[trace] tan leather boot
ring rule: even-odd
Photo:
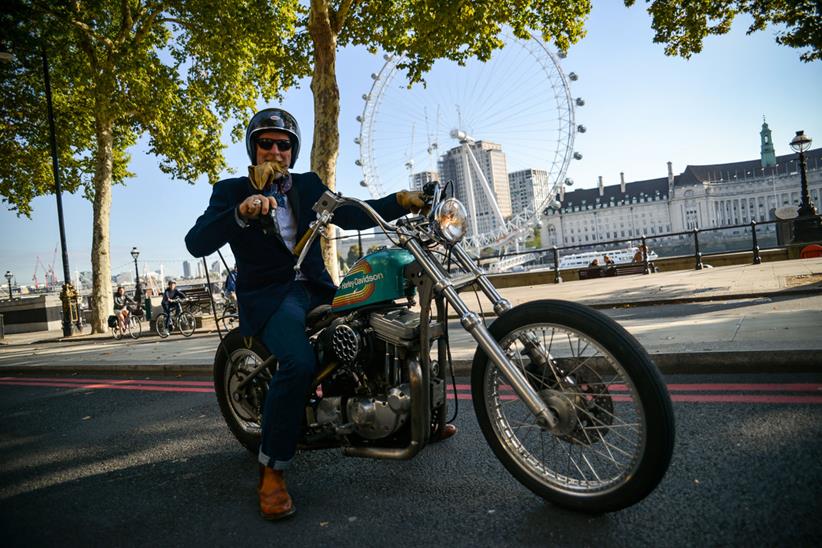
[[[265,466],[261,468],[261,477],[258,486],[258,491],[260,511],[261,517],[267,520],[278,520],[293,515],[295,510],[292,500],[287,490],[287,486],[283,477],[283,472],[279,470],[274,470],[269,467]]]

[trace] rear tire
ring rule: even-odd
[[[237,328],[226,334],[216,352],[213,371],[215,391],[221,412],[231,432],[246,449],[256,455],[260,446],[262,410],[272,374],[272,369],[276,369],[276,363],[269,369],[262,371],[235,396],[237,385],[256,367],[264,362],[271,355],[258,338],[247,338],[242,336]]]
[[[560,419],[562,432],[552,433],[536,424],[535,417],[514,392],[497,366],[479,349],[474,357],[471,384],[475,411],[483,434],[497,457],[514,477],[533,492],[558,506],[589,513],[611,512],[630,506],[645,498],[661,481],[669,465],[674,445],[674,418],[669,395],[658,371],[641,345],[617,323],[598,311],[572,302],[545,300],[523,304],[502,315],[488,330],[516,366]],[[550,355],[552,366],[539,366],[522,340],[530,335]]]

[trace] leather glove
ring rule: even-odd
[[[396,193],[396,199],[398,204],[405,209],[410,211],[413,213],[417,213],[421,211],[425,213],[430,209],[430,205],[426,203],[424,194],[420,191],[401,191]]]
[[[261,164],[248,167],[249,178],[252,184],[258,191],[262,191],[277,179],[288,176],[288,167],[275,161],[269,161]]]

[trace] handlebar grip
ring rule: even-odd
[[[310,238],[312,233],[312,229],[308,229],[303,235],[299,241],[296,245],[292,252],[295,256],[299,256]]]

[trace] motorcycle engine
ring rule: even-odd
[[[313,413],[309,412],[308,421],[314,431],[333,432],[338,435],[355,434],[367,440],[382,439],[396,433],[408,422],[411,406],[410,386],[404,372],[403,361],[417,341],[420,315],[403,308],[364,314],[356,313],[334,320],[314,341],[321,369],[334,368],[332,373],[322,382],[322,398],[317,401]]]

